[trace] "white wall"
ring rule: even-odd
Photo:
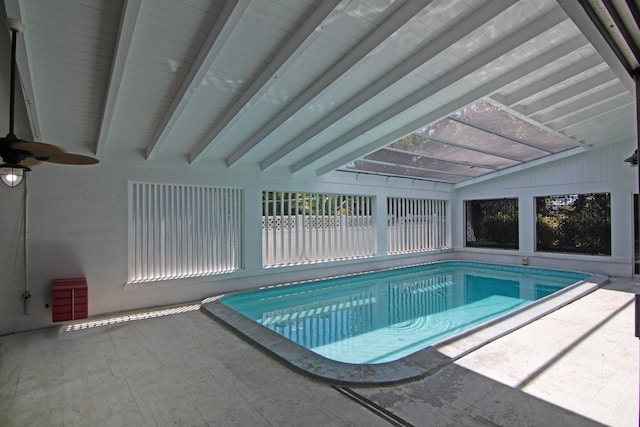
[[[231,172],[223,166],[218,167],[222,174],[190,166],[188,174],[175,168],[153,169],[138,165],[130,166],[102,164],[94,166],[37,165],[29,177],[27,236],[28,287],[33,296],[28,302],[29,314],[24,316],[21,295],[24,288],[24,279],[20,233],[24,185],[13,190],[0,185],[3,213],[0,219],[0,256],[0,334],[37,328],[51,325],[51,288],[53,278],[86,277],[89,285],[89,316],[94,315],[196,300],[231,290],[254,288],[264,285],[424,261],[424,256],[389,257],[382,253],[372,259],[267,269],[261,267],[261,190],[334,192],[348,194],[367,194],[376,196],[380,206],[385,207],[385,196],[426,197],[449,200],[452,186],[416,181],[410,181],[373,176],[335,173],[319,179],[290,176],[281,172],[268,176],[240,170]],[[146,284],[127,284],[128,252],[127,185],[130,180],[139,181],[240,187],[245,189],[244,269],[240,272],[203,278],[175,280]],[[378,218],[386,225],[386,215]]]
[[[21,295],[24,285],[20,239],[21,200],[23,187],[12,189],[0,186],[3,214],[0,219],[0,334],[52,325],[50,304],[52,279],[85,276],[89,284],[89,315],[94,315],[196,300],[232,290],[253,288],[264,285],[447,258],[470,259],[517,263],[526,255],[533,265],[578,269],[611,275],[631,276],[632,248],[632,195],[637,187],[637,170],[622,162],[634,150],[630,143],[592,151],[504,177],[452,190],[450,185],[363,175],[336,173],[317,179],[310,177],[291,177],[279,170],[267,176],[248,170],[230,170],[223,166],[213,169],[188,167],[188,174],[172,165],[164,169],[150,169],[139,164],[130,166],[102,164],[86,167],[38,165],[30,175],[28,201],[28,286],[33,296],[28,302],[29,314],[24,316]],[[378,234],[379,254],[373,259],[267,269],[261,269],[260,223],[262,190],[330,192],[373,195],[377,197],[377,210],[385,210],[385,196],[416,197],[452,200],[448,210],[450,220],[449,231],[455,252],[448,251],[430,256],[385,256],[384,251],[386,236],[384,215],[379,215]],[[128,285],[127,184],[129,180],[240,187],[245,188],[245,219],[244,268],[241,272],[204,278],[176,280],[147,284]],[[533,200],[534,196],[584,192],[612,192],[612,257],[538,254],[534,252]],[[518,197],[520,201],[521,246],[519,252],[464,249],[463,200],[468,199]]]
[[[519,263],[527,256],[530,265],[555,268],[574,269],[614,276],[632,276],[633,248],[633,193],[638,191],[638,168],[633,168],[623,161],[634,151],[634,143],[628,142],[588,151],[573,157],[559,160],[494,179],[455,189],[453,204],[453,244],[458,258],[484,261]],[[535,252],[535,196],[588,193],[605,192],[611,193],[612,256],[591,256]],[[457,226],[464,223],[464,200],[488,198],[519,198],[520,247],[518,251],[475,249],[464,247],[464,227]]]

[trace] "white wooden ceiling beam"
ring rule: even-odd
[[[141,4],[141,0],[125,0],[123,8],[117,40],[112,63],[107,92],[105,99],[99,133],[95,152],[98,157],[102,156],[106,147],[118,96],[119,96],[126,62],[128,57],[135,27]]]
[[[560,132],[570,137],[583,134],[588,136],[588,132],[585,131],[590,128],[598,128],[605,127],[604,125],[609,122],[619,120],[620,118],[629,117],[635,113],[635,103],[633,102],[602,110],[596,110],[591,118],[584,118],[584,116],[577,118],[574,122],[560,123],[559,126],[564,126]]]
[[[495,101],[502,105],[506,106],[508,105],[508,101],[506,96],[505,96],[500,93],[495,93],[491,95],[490,98]]]
[[[236,26],[240,21],[251,0],[227,0],[219,16],[207,37],[199,53],[186,76],[171,105],[165,114],[157,131],[147,148],[146,156],[148,160],[162,145],[185,109],[217,57],[231,35]]]
[[[610,111],[616,110],[629,105],[633,105],[635,101],[634,97],[627,93],[623,96],[617,97],[601,103],[596,104],[568,116],[554,120],[548,123],[548,126],[559,131],[584,123],[590,120],[596,120],[604,114]]]
[[[608,69],[604,71],[564,89],[559,90],[546,97],[527,105],[520,105],[512,108],[528,116],[547,110],[555,105],[577,96],[585,92],[604,85],[611,84],[616,80],[616,76],[612,71]]]
[[[554,120],[562,119],[576,113],[614,98],[625,95],[629,96],[627,89],[620,83],[603,87],[582,97],[576,99],[544,113],[536,114],[529,117],[534,120],[540,123],[547,125]]]
[[[477,100],[488,96],[496,92],[506,85],[537,71],[541,67],[566,55],[573,48],[570,41],[556,47],[492,80],[485,83],[474,90],[440,107],[378,139],[337,159],[325,163],[316,169],[317,175],[323,175],[343,166],[348,163],[372,152],[421,128],[445,117],[465,106]],[[295,171],[302,171],[301,167]]]
[[[217,121],[213,127],[198,143],[191,155],[191,163],[203,156],[220,142],[226,133],[242,116],[250,108],[261,98],[286,70],[304,53],[317,37],[322,33],[321,29],[329,17],[336,9],[342,0],[324,0],[318,6],[296,32],[278,52],[270,63],[227,111],[221,119]]]
[[[285,123],[288,119],[323,92],[334,84],[338,79],[342,77],[367,55],[379,46],[382,42],[393,34],[420,11],[429,5],[433,0],[408,1],[391,16],[387,19],[359,44],[344,55],[336,64],[331,67],[317,80],[292,101],[255,134],[251,137],[226,159],[227,166],[231,166],[239,161],[263,140]]]
[[[521,89],[513,93],[506,96],[507,105],[511,107],[530,97],[535,95],[569,79],[574,77],[582,72],[586,71],[603,63],[603,61],[596,53],[590,56],[568,66],[563,68],[552,74],[544,77]]]
[[[464,63],[398,102],[388,107],[384,110],[343,135],[324,145],[319,149],[292,165],[291,169],[292,173],[298,172],[339,148],[344,146],[353,140],[371,131],[378,126],[423,102],[430,97],[452,85],[466,76],[471,74],[530,40],[562,22],[567,19],[560,9],[554,9],[528,25],[498,41],[483,51],[465,61]],[[424,122],[403,134],[406,134],[428,123]],[[445,114],[450,114],[453,110]],[[393,142],[389,140],[385,143]]]
[[[627,71],[624,64],[618,58],[608,44],[606,40],[592,21],[585,10],[574,0],[557,0],[558,4],[571,19],[578,28],[594,47],[631,94],[635,94],[635,83],[633,78]]]
[[[16,57],[16,62],[25,105],[30,125],[32,136],[35,141],[41,141],[45,139],[41,131],[39,120],[39,103],[34,81],[30,55],[28,28],[25,27],[25,31],[17,36]],[[8,19],[14,19],[23,22],[23,8],[20,0],[4,0],[6,15]]]
[[[607,117],[602,117],[598,120],[607,120],[602,122],[587,122],[572,129],[563,131],[568,135],[575,139],[587,139],[591,141],[599,142],[599,144],[593,143],[591,147],[600,147],[617,143],[623,141],[631,141],[636,142],[635,131],[635,108],[631,107],[626,107],[619,110],[614,114]]]
[[[445,33],[437,37],[430,43],[411,56],[405,61],[383,76],[323,118],[288,142],[260,163],[260,168],[264,170],[274,165],[283,158],[317,135],[354,111],[365,103],[439,54],[510,7],[516,1],[493,0],[493,1],[456,24]]]

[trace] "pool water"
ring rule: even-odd
[[[589,277],[582,273],[456,261],[450,261],[351,276],[230,295],[222,299],[223,304],[321,356],[340,362],[363,364],[375,364],[397,360],[443,340],[505,315]]]

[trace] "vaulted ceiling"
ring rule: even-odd
[[[636,138],[634,82],[627,66],[612,50],[584,4],[603,9],[595,0],[184,0],[4,0],[6,17],[21,20],[25,27],[18,44],[18,65],[21,87],[16,126],[18,137],[56,144],[71,152],[96,156],[104,163],[113,163],[239,170],[318,175],[341,169],[458,183],[498,174]],[[471,124],[475,132],[484,132],[488,138],[475,144],[469,134],[433,136],[438,128],[478,106],[487,106],[501,116],[553,138],[559,145],[541,147],[525,133],[513,133],[483,119]],[[0,117],[7,117],[10,41],[8,32],[0,32],[0,58],[7,66],[0,68]],[[618,9],[632,28],[637,22],[618,0]],[[413,138],[413,145],[396,142]]]

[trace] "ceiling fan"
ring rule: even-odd
[[[14,132],[16,67],[16,56],[17,34],[23,31],[22,23],[13,19],[8,19],[7,24],[12,34],[11,71],[9,117],[9,131],[5,138],[0,138],[0,156],[4,163],[0,165],[1,169],[13,169],[8,180],[12,183],[21,178],[25,171],[29,171],[31,167],[41,162],[45,162],[70,165],[86,165],[95,164],[100,161],[92,157],[76,154],[68,153],[56,145],[22,140],[17,137]],[[2,175],[3,180],[7,185],[12,186],[5,179],[5,175]]]

